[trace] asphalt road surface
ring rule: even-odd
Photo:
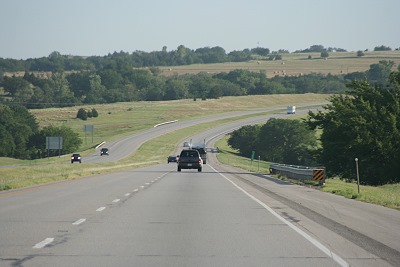
[[[115,173],[98,175],[62,182],[0,193],[0,266],[325,266],[400,266],[400,212],[395,210],[351,200],[273,179],[264,174],[255,174],[217,163],[214,153],[208,153],[208,161],[200,174],[197,170],[184,170],[177,172],[175,163],[163,164]],[[239,126],[234,123],[220,126],[189,138],[193,140],[206,140],[209,148],[219,136]],[[139,138],[138,144],[145,141]]]

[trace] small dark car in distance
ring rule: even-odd
[[[76,153],[75,153],[71,155],[71,163],[72,165],[75,161],[81,163],[81,155]]]
[[[173,162],[177,162],[178,157],[176,156],[168,156],[167,161],[167,163]]]
[[[186,149],[182,150],[180,155],[178,161],[177,171],[180,172],[182,168],[183,169],[197,169],[199,173],[200,172],[202,171],[203,165],[203,161],[198,151],[194,149]]]
[[[107,148],[102,148],[100,152],[101,157],[102,155],[106,155],[109,156],[109,149]]]

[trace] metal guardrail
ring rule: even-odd
[[[324,167],[311,167],[299,166],[279,164],[271,164],[270,169],[270,173],[272,174],[276,174],[285,176],[290,179],[298,180],[303,181],[319,181],[320,185],[324,183],[326,178],[326,171]]]

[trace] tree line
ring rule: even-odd
[[[179,45],[176,50],[168,51],[165,45],[161,51],[146,52],[142,51],[135,51],[131,53],[122,51],[111,53],[105,56],[92,56],[86,57],[78,56],[62,55],[56,51],[52,52],[48,57],[36,58],[31,58],[26,60],[6,59],[0,58],[0,71],[6,71],[10,72],[21,71],[44,71],[48,72],[57,71],[94,71],[112,67],[113,68],[138,68],[160,66],[169,66],[232,62],[248,61],[255,56],[266,56],[270,53],[270,49],[259,47],[237,51],[233,51],[228,53],[221,47],[204,47],[193,50],[182,45]]]
[[[346,178],[350,180],[355,179],[355,161],[357,157],[360,167],[361,183],[371,185],[380,185],[388,183],[400,183],[400,69],[398,71],[390,73],[386,78],[386,82],[376,83],[365,80],[355,80],[346,85],[348,89],[345,93],[330,97],[330,104],[326,105],[323,111],[309,112],[307,118],[301,121],[297,120],[271,119],[264,125],[245,126],[233,132],[228,139],[228,144],[239,151],[241,155],[249,157],[253,150],[264,160],[293,165],[318,166],[322,165],[326,167],[328,174]],[[316,130],[320,131],[320,136],[316,137]]]
[[[119,71],[112,69],[106,69],[96,72],[79,72],[75,73],[55,72],[47,79],[38,78],[33,74],[25,73],[24,77],[5,77],[0,84],[5,93],[0,101],[18,103],[30,109],[71,106],[85,104],[96,104],[135,101],[152,101],[186,99],[204,99],[219,98],[225,96],[306,93],[336,93],[345,90],[345,81],[342,77],[329,75],[311,74],[298,77],[277,77],[268,79],[263,72],[253,72],[246,70],[234,70],[227,73],[212,74],[202,73],[196,74],[176,75],[168,77],[162,75],[158,75],[156,70],[127,70]]]
[[[384,83],[395,65],[393,61],[381,61],[376,64],[372,64],[367,72],[358,72],[340,76],[318,74],[314,73],[300,76],[276,76],[268,79],[265,72],[255,72],[241,69],[233,70],[227,73],[209,74],[204,72],[196,74],[175,75],[167,77],[159,74],[159,68],[141,69],[111,67],[96,71],[64,72],[54,72],[47,78],[40,78],[31,73],[26,72],[23,77],[4,77],[0,84],[4,91],[4,95],[0,98],[0,102],[10,102],[20,104],[30,109],[71,106],[85,104],[97,104],[136,101],[150,101],[188,99],[208,99],[226,96],[307,93],[341,93],[345,91],[347,82],[357,79],[366,79],[376,84]]]
[[[242,62],[257,58],[262,58],[270,60],[282,59],[281,55],[290,52],[284,49],[276,51],[272,51],[268,48],[260,47],[232,51],[228,53],[220,46],[191,49],[180,44],[176,50],[167,51],[167,47],[165,45],[161,51],[154,51],[150,52],[140,51],[135,51],[131,53],[122,51],[118,52],[110,53],[104,56],[90,56],[86,57],[82,56],[63,55],[56,51],[52,52],[49,56],[38,58],[31,58],[24,60],[11,59],[0,58],[0,72],[35,71],[49,72],[66,71],[98,71],[107,68],[123,68],[127,67],[132,68],[138,68],[160,66],[171,66],[197,64],[222,63],[229,62]],[[314,45],[307,49],[296,51],[302,53],[310,52],[335,51],[345,51],[347,50],[336,48],[325,48],[321,45]]]
[[[75,133],[71,128],[64,126],[58,127],[50,126],[40,129],[35,117],[24,107],[20,105],[10,104],[6,105],[0,104],[0,157],[9,157],[21,159],[31,159],[42,158],[48,156],[53,156],[58,155],[58,151],[51,150],[49,151],[46,150],[46,137],[63,137],[63,147],[62,154],[70,153],[78,149],[82,143],[78,133]]]

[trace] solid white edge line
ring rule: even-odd
[[[96,210],[96,211],[100,212],[106,209],[106,207],[101,207]]]
[[[209,165],[212,169],[223,177],[230,182],[237,188],[248,196],[267,210],[273,215],[291,228],[310,242],[324,253],[331,258],[341,266],[344,267],[348,267],[350,266],[346,261],[336,254],[331,251],[325,246],[321,243],[306,233],[302,230],[291,223],[284,218],[282,217],[271,208],[261,201],[246,191],[244,189],[228,178],[223,174],[219,172],[210,165]]]
[[[82,218],[72,223],[74,225],[78,225],[86,221],[86,219],[84,218]]]
[[[34,246],[32,247],[35,249],[40,249],[53,242],[54,240],[54,238],[46,238],[46,239],[38,243]]]

